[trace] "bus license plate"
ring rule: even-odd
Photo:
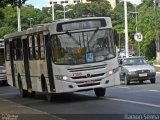
[[[86,81],[83,83],[88,84],[93,84],[95,82],[92,80],[88,80],[90,81]]]
[[[144,74],[139,74],[139,77],[146,77],[147,75],[147,73],[142,73]]]

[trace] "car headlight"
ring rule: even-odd
[[[132,75],[137,73],[134,71],[128,71],[128,74]]]
[[[69,77],[65,75],[55,75],[56,79],[61,80],[69,80]]]
[[[156,71],[154,69],[150,69],[151,74],[152,73]]]

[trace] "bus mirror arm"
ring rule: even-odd
[[[114,42],[117,47],[119,44],[119,36],[116,30],[113,30]]]

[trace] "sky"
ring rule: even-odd
[[[41,10],[42,7],[46,7],[47,5],[47,0],[27,0],[26,3],[26,4],[30,4],[34,6],[36,8],[40,8]],[[140,4],[141,2],[141,0],[126,0],[129,1],[133,4]]]
[[[25,4],[30,4],[34,6],[36,8],[40,8],[41,10],[42,7],[46,7],[47,5],[47,4],[46,0],[27,0]]]

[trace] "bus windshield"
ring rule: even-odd
[[[52,45],[53,49],[52,50],[53,56],[53,60],[55,64],[56,64],[75,65],[80,64],[90,63],[102,61],[110,59],[115,57],[116,55],[115,49],[114,45],[113,34],[111,29],[107,29],[103,30],[98,29],[94,31],[90,31],[71,33],[67,32],[64,34],[53,35],[51,41],[52,39]]]

